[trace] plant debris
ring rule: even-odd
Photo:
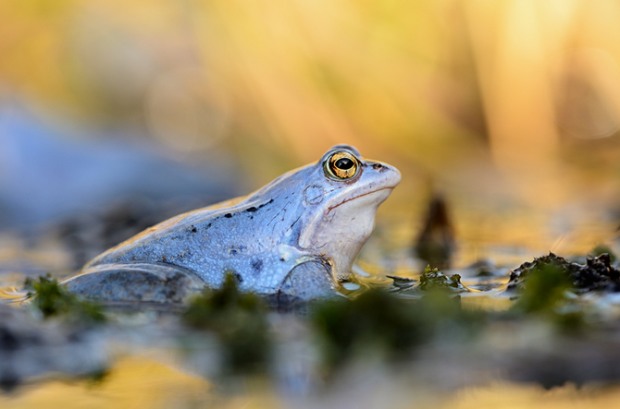
[[[393,280],[392,282],[393,288],[394,286],[394,291],[403,290],[413,288],[416,282],[416,280],[407,277],[403,277],[392,275],[386,275],[386,277]]]
[[[469,291],[461,282],[461,276],[458,274],[454,274],[450,276],[447,276],[436,268],[432,268],[428,265],[420,277],[419,289],[425,291],[437,289],[443,289],[462,292],[465,291]]]
[[[511,272],[507,290],[521,289],[525,286],[527,286],[528,278],[533,272],[544,269],[548,266],[556,269],[569,279],[576,292],[602,291],[615,292],[620,291],[620,271],[611,265],[611,257],[607,252],[595,257],[588,257],[585,265],[567,261],[567,260],[552,253],[548,255],[544,256],[535,259],[531,262],[524,263]]]

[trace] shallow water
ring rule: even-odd
[[[304,316],[271,313],[269,323],[276,336],[276,358],[269,378],[228,378],[221,375],[221,350],[211,337],[193,333],[180,326],[176,315],[154,310],[111,313],[112,322],[96,334],[106,373],[101,379],[93,380],[74,373],[56,374],[45,371],[26,380],[25,384],[0,396],[0,406],[4,408],[55,407],[125,407],[148,408],[168,407],[189,408],[217,405],[223,407],[348,407],[470,408],[490,406],[498,408],[574,407],[615,407],[620,396],[619,374],[609,369],[605,361],[620,368],[620,357],[605,352],[606,347],[620,350],[620,333],[614,324],[620,315],[619,296],[584,296],[584,308],[595,309],[599,322],[609,329],[579,340],[558,338],[542,323],[496,323],[488,327],[483,337],[473,344],[462,344],[440,339],[424,347],[417,357],[403,357],[404,366],[396,368],[382,364],[375,356],[363,356],[335,378],[326,382],[319,363],[316,339],[310,333]],[[504,246],[500,229],[491,239],[482,231],[477,241],[460,241],[454,269],[445,272],[461,274],[464,285],[473,291],[461,294],[461,302],[466,308],[490,311],[507,310],[513,301],[503,292],[510,268],[537,255],[536,240]],[[412,257],[410,247],[402,244],[411,242],[412,228],[398,228],[388,220],[378,227],[379,234],[371,240],[360,258],[360,264],[368,275],[359,280],[366,286],[392,285],[386,272],[416,279],[424,263]],[[69,273],[70,258],[56,241],[45,239],[33,245],[5,236],[13,251],[4,253],[3,265],[10,266],[0,276],[1,298],[8,302],[22,296],[21,286],[25,277],[37,275],[45,262],[57,267],[52,271],[58,278]],[[604,237],[605,227],[586,225],[587,234],[571,233],[573,237],[582,237],[583,243],[572,243],[573,248],[586,248],[594,236]],[[543,376],[537,365],[557,365],[557,370]],[[568,383],[557,377],[557,372],[565,372]],[[483,254],[485,262],[469,266]],[[589,365],[582,376],[578,374],[583,364]],[[19,266],[35,266],[20,273]],[[394,232],[389,240],[385,240],[387,231]],[[479,275],[481,268],[492,274]],[[93,348],[92,342],[81,347]],[[570,379],[580,383],[577,388]]]

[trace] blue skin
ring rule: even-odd
[[[108,300],[138,298],[142,300],[160,302],[180,299],[203,286],[214,288],[220,287],[227,273],[234,274],[242,291],[250,291],[264,296],[285,295],[295,298],[310,299],[334,294],[339,281],[349,275],[353,260],[372,231],[376,209],[387,197],[400,180],[400,172],[387,164],[363,160],[354,148],[342,144],[329,150],[319,162],[288,172],[246,197],[185,213],[158,224],[98,256],[83,268],[82,274],[67,281],[68,289],[90,297]],[[329,173],[325,165],[335,152],[345,152],[359,159],[359,168],[354,177],[340,179]],[[177,285],[179,291],[171,295]]]

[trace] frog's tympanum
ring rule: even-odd
[[[98,256],[84,267],[81,274],[67,281],[68,288],[87,297],[107,301],[179,302],[192,293],[205,287],[218,288],[228,273],[233,275],[242,291],[253,292],[277,301],[292,300],[308,300],[335,294],[339,282],[349,277],[353,261],[373,229],[376,210],[401,180],[398,170],[387,164],[363,159],[357,150],[341,144],[329,150],[318,162],[286,173],[252,194],[242,198],[185,213],[158,224]]]

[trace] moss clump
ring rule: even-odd
[[[530,270],[528,274],[527,280],[519,297],[515,304],[513,305],[513,309],[524,313],[546,313],[553,312],[566,301],[566,292],[573,288],[572,284],[568,276],[561,267],[552,263],[541,264],[534,269]]]
[[[268,364],[271,350],[271,339],[269,335],[265,303],[255,294],[239,292],[234,274],[228,274],[221,288],[216,290],[207,289],[200,295],[191,301],[182,317],[185,324],[190,327],[201,330],[208,330],[214,333],[223,347],[225,369],[233,374],[240,374],[256,372],[264,370]]]
[[[82,324],[97,324],[105,322],[106,318],[101,307],[97,304],[79,299],[76,295],[70,292],[55,279],[48,276],[41,276],[36,279],[27,279],[25,283],[25,287],[28,291],[28,297],[33,299],[33,304],[42,314],[44,318],[59,316],[65,317],[72,321]]]
[[[461,282],[461,276],[458,274],[447,276],[441,272],[436,268],[432,268],[428,265],[420,277],[420,283],[418,287],[421,290],[425,291],[437,289],[459,290],[463,290],[465,289]]]
[[[445,291],[430,291],[421,298],[415,300],[402,298],[380,289],[371,289],[353,300],[330,300],[317,305],[311,316],[311,323],[321,343],[324,362],[329,370],[336,369],[355,356],[363,356],[365,352],[378,353],[389,361],[396,362],[415,351],[417,347],[429,341],[435,336],[440,337],[444,330],[454,335],[454,328],[462,329],[468,327],[465,331],[456,331],[464,333],[477,326],[472,324],[480,321],[480,314],[462,309],[458,298]]]
[[[411,306],[404,301],[382,291],[373,288],[353,300],[330,300],[317,305],[312,315],[312,323],[322,342],[322,351],[324,360],[328,367],[333,368],[345,362],[357,353],[360,348],[369,347],[382,350],[392,357],[408,351],[414,346],[428,338],[428,328],[424,325],[419,325],[419,320],[411,310]]]
[[[575,290],[572,280],[562,265],[552,263],[541,263],[529,271],[518,299],[512,307],[510,312],[522,315],[529,315],[541,317],[547,320],[560,330],[564,332],[576,332],[582,329],[585,323],[584,315],[569,296],[570,292]]]

